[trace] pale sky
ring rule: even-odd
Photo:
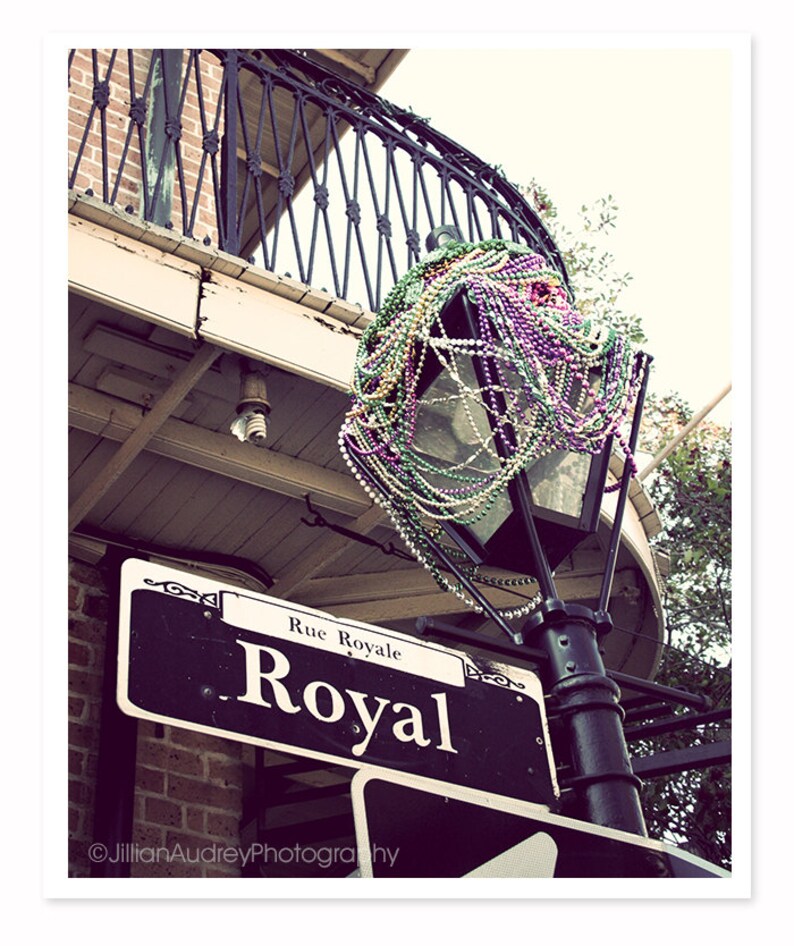
[[[616,48],[412,49],[381,91],[383,97],[428,118],[433,126],[490,163],[500,165],[511,183],[528,183],[533,177],[546,188],[570,230],[580,230],[577,210],[611,193],[619,206],[617,226],[605,244],[615,256],[615,268],[634,277],[621,298],[621,309],[640,314],[654,361],[651,390],[680,392],[697,411],[731,381],[731,319],[750,319],[734,305],[735,273],[750,262],[742,257],[732,264],[746,209],[743,205],[749,185],[734,157],[736,138],[741,142],[744,116],[731,92],[736,55],[723,36],[715,48],[694,47],[682,48]],[[723,423],[731,423],[731,394],[710,415]]]

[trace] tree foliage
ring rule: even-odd
[[[534,180],[528,186],[519,188],[527,199],[531,202],[553,237],[562,255],[575,296],[577,310],[586,317],[595,317],[607,323],[636,345],[642,345],[646,340],[638,314],[624,312],[619,306],[621,294],[632,280],[631,274],[616,270],[614,257],[607,245],[610,232],[615,229],[619,207],[611,194],[604,198],[600,198],[591,205],[583,204],[579,211],[580,227],[575,231],[560,220],[557,209],[545,189]]]
[[[645,484],[664,526],[653,542],[656,551],[669,557],[669,573],[663,583],[667,641],[656,682],[709,697],[713,710],[731,707],[731,430],[704,420],[667,458]],[[639,316],[622,311],[620,295],[632,280],[630,274],[620,272],[604,243],[617,223],[618,206],[611,194],[579,209],[581,226],[576,233],[561,223],[555,205],[543,187],[533,180],[523,191],[546,224],[563,255],[579,311],[608,323],[638,346],[647,342]],[[731,767],[714,767],[648,780],[642,797],[650,835],[671,842],[725,868],[731,864]],[[655,456],[693,416],[689,405],[677,394],[649,398],[645,409],[639,449]],[[731,725],[728,721],[632,743],[632,753],[650,754],[728,738]]]
[[[663,523],[663,530],[654,540],[655,547],[670,554],[670,570],[663,590],[668,643],[656,681],[708,696],[714,710],[731,708],[731,430],[704,420],[663,463],[648,488]],[[646,785],[644,802],[650,834],[668,839],[712,862],[728,867],[731,862],[731,767],[712,767],[656,779]],[[679,396],[651,399],[644,416],[644,443],[649,452],[659,451],[690,418],[691,410]],[[657,752],[730,738],[730,719],[696,729],[666,736],[644,744],[645,751]]]

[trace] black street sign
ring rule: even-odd
[[[549,806],[556,803],[557,791],[539,678],[528,670],[477,660],[468,654],[388,630],[350,621],[149,562],[130,559],[122,565],[118,694],[119,707],[130,715],[344,765],[410,773],[440,783],[465,786]]]
[[[507,878],[659,878],[730,877],[729,872],[661,842],[553,814],[537,806],[503,799],[457,787],[430,786],[399,775],[382,776],[362,771],[353,776],[352,795],[361,877],[420,878],[495,877]]]

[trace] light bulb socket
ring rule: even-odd
[[[270,412],[270,408],[265,377],[264,373],[258,368],[244,361],[241,367],[240,378],[240,385],[237,409],[238,414],[247,409],[260,409],[266,414]]]
[[[246,360],[241,362],[239,399],[236,408],[237,417],[231,426],[231,433],[241,441],[263,446],[267,433],[267,424],[266,419],[271,410],[264,373],[258,368]]]

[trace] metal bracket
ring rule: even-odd
[[[413,562],[417,561],[414,557],[398,548],[391,542],[386,544],[380,543],[368,536],[360,534],[346,528],[329,522],[311,504],[308,492],[304,497],[308,511],[315,517],[311,522],[302,516],[300,521],[310,527],[326,528],[352,540],[375,547],[385,555],[389,555]]]

